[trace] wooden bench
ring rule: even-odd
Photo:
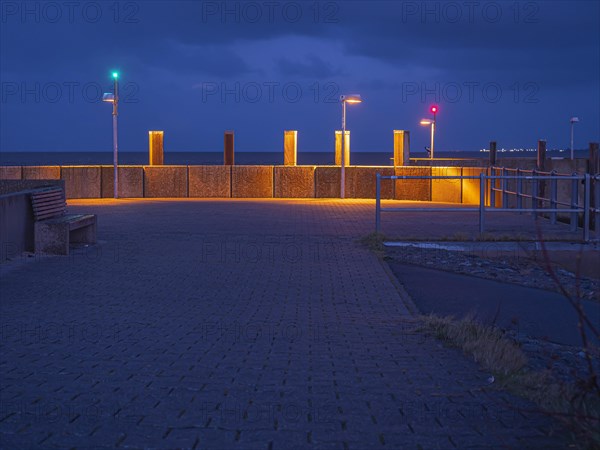
[[[69,247],[71,243],[96,243],[96,233],[97,219],[96,215],[80,215],[66,214],[66,202],[63,189],[59,188],[46,188],[31,192],[31,201],[34,218],[34,231],[35,253],[69,255]]]

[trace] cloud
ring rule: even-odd
[[[322,79],[326,78],[330,78],[343,75],[342,70],[330,63],[325,61],[317,55],[310,55],[306,57],[307,61],[293,61],[285,57],[279,58],[277,61],[277,67],[281,74],[285,76],[297,76],[311,78],[318,78]]]

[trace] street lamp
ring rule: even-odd
[[[436,121],[436,115],[438,111],[438,107],[435,105],[430,107],[430,111],[433,115],[433,119],[423,119],[420,121],[420,125],[427,126],[431,125],[431,132],[430,155],[430,159],[434,159],[434,140]]]
[[[346,129],[346,104],[357,104],[362,102],[361,96],[357,94],[352,94],[348,95],[341,95],[340,100],[342,104],[342,132],[341,155],[341,179],[340,194],[340,198],[345,198],[345,167],[346,163],[345,158],[345,151]]]
[[[574,124],[579,122],[580,121],[578,117],[572,117],[570,120],[571,128],[571,130],[570,155],[572,161],[574,158]]]
[[[113,93],[104,93],[102,101],[113,103],[113,110],[112,114],[113,118],[113,155],[114,177],[114,199],[118,198],[118,122],[118,104],[119,100],[118,89],[118,80],[119,76],[118,72],[113,72],[112,77],[114,81],[114,88]]]

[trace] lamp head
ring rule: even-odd
[[[112,93],[104,93],[102,99],[103,102],[109,102],[114,103],[115,99],[114,94]]]
[[[113,71],[112,76],[114,79],[118,79],[119,75],[119,73],[118,72],[114,72]]]
[[[425,126],[431,125],[432,123],[433,122],[429,119],[423,119],[420,121],[420,125]]]
[[[343,103],[348,103],[353,104],[362,103],[362,99],[360,95],[358,94],[349,94],[345,95],[341,95],[339,100]]]
[[[577,117],[573,117],[570,119],[570,123],[577,123],[581,120]]]

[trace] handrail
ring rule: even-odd
[[[578,226],[577,222],[579,214],[583,212],[583,241],[590,241],[590,224],[591,214],[595,214],[595,231],[600,234],[600,175],[563,175],[552,172],[547,175],[537,175],[542,172],[529,171],[536,175],[532,176],[524,175],[487,175],[482,173],[478,176],[465,176],[461,175],[451,176],[400,175],[384,176],[376,173],[376,232],[380,232],[381,226],[381,212],[479,212],[479,232],[483,233],[485,226],[485,213],[501,212],[532,213],[535,217],[541,213],[548,213],[553,224],[557,222],[557,213],[570,213],[571,230],[575,232]],[[480,180],[480,199],[478,207],[440,208],[381,208],[381,179],[398,180],[446,180],[450,179],[459,180]],[[557,181],[571,181],[571,203],[566,203],[557,199]],[[551,180],[551,198],[539,196],[539,181]],[[579,181],[583,181],[584,187],[583,205],[579,205],[578,190]],[[526,194],[522,190],[523,181],[532,181],[532,194]],[[503,201],[501,209],[495,206],[494,192],[501,192]],[[507,208],[509,195],[515,195],[517,199],[517,208]],[[507,180],[517,180],[517,191],[507,190]],[[592,180],[595,186],[595,206],[591,206],[591,190]],[[489,186],[490,196],[490,207],[486,207],[485,196]],[[531,208],[523,207],[523,198],[530,200]],[[501,187],[493,186],[492,180],[502,180]],[[509,169],[518,173],[525,172],[518,169]]]

